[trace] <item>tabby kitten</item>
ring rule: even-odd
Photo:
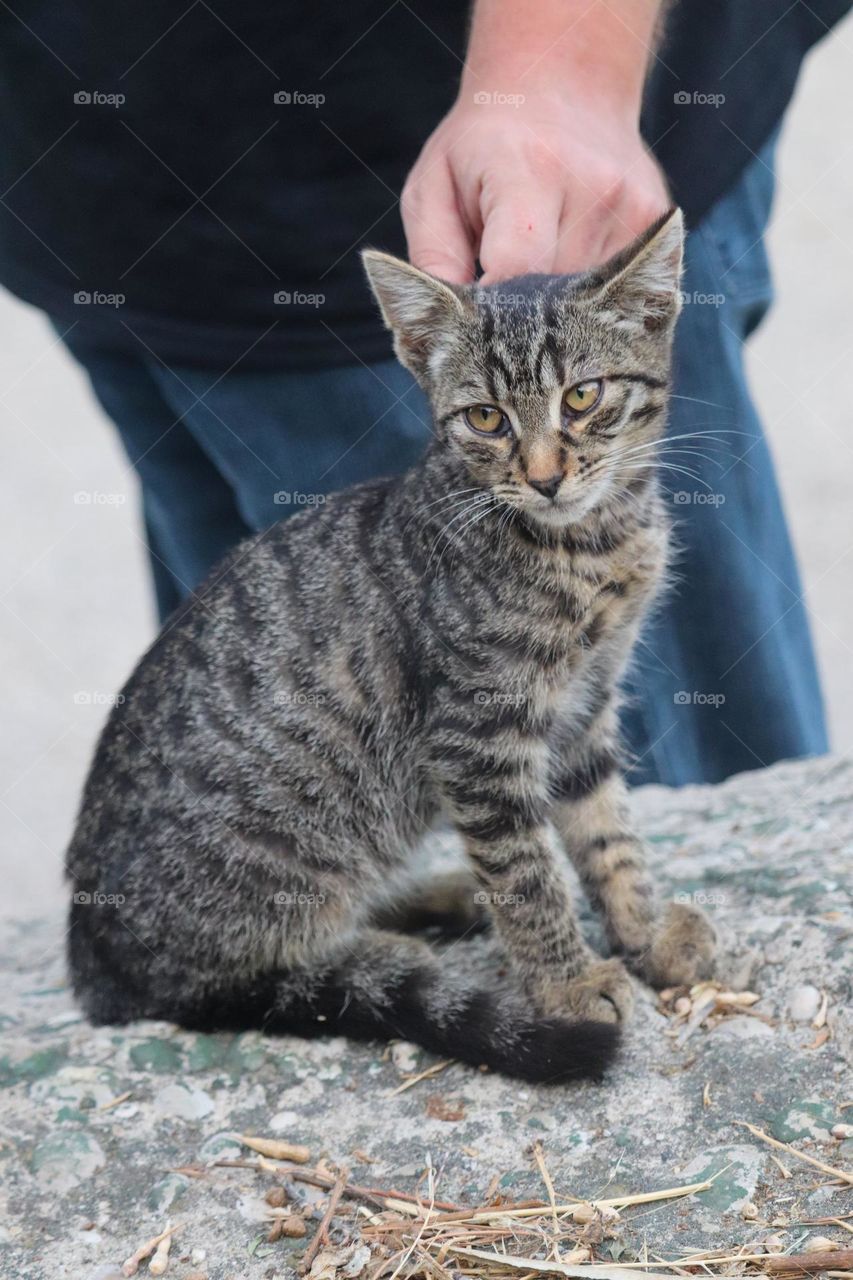
[[[167,625],[130,678],[98,745],[66,865],[73,887],[68,954],[75,991],[94,1022],[162,1018],[193,1028],[243,1028],[413,1039],[432,1051],[528,1079],[550,1081],[601,1074],[632,1002],[628,967],[655,985],[694,981],[710,969],[715,935],[700,912],[680,905],[659,909],[627,811],[617,735],[618,682],[637,630],[666,568],[667,525],[656,483],[655,442],[663,435],[682,246],[682,220],[675,210],[600,270],[573,277],[530,276],[489,287],[451,287],[387,255],[368,251],[364,263],[400,358],[428,392],[436,438],[420,464],[404,475],[351,489],[239,546]],[[510,964],[488,984],[472,975],[462,948],[443,953],[405,930],[431,921],[469,932],[486,913]],[[415,847],[440,813],[448,817],[463,840],[466,870],[417,885]],[[603,918],[615,958],[598,959],[579,933],[565,874],[570,859]]]

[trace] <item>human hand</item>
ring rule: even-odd
[[[426,143],[404,186],[402,212],[411,262],[439,277],[456,283],[472,282],[479,259],[485,284],[528,272],[571,273],[598,265],[634,238],[671,205],[664,177],[640,136],[638,118],[648,48],[621,22],[614,27],[608,6],[567,22],[571,7],[549,8],[549,0],[543,0],[533,33],[529,14],[511,0],[479,0],[470,49],[457,102]],[[633,23],[646,22],[650,41],[657,0],[625,0],[634,4]],[[498,94],[485,87],[497,84],[520,86],[524,92]]]

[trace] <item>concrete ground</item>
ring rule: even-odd
[[[853,925],[849,889],[853,827],[853,763],[825,758],[743,774],[718,787],[644,788],[637,800],[638,819],[650,838],[651,863],[668,896],[705,906],[721,936],[720,982],[660,998],[637,984],[637,1010],[605,1084],[529,1085],[435,1058],[402,1041],[392,1046],[260,1034],[199,1034],[156,1021],[100,1028],[87,1024],[64,982],[59,921],[0,921],[0,966],[8,970],[0,1091],[4,1119],[0,1158],[0,1274],[22,1280],[122,1280],[121,1262],[170,1223],[176,1228],[169,1280],[297,1280],[295,1266],[320,1224],[326,1201],[282,1166],[248,1167],[239,1134],[305,1145],[310,1166],[348,1168],[351,1183],[372,1188],[370,1228],[349,1191],[333,1213],[329,1249],[317,1258],[307,1280],[372,1280],[386,1258],[385,1278],[424,1223],[403,1223],[401,1242],[384,1246],[375,1224],[401,1215],[382,1212],[388,1194],[429,1198],[423,1171],[434,1166],[436,1199],[460,1208],[544,1200],[546,1192],[533,1143],[553,1181],[555,1199],[605,1197],[605,1209],[559,1220],[559,1258],[576,1262],[575,1246],[605,1265],[684,1258],[690,1252],[801,1254],[818,1235],[846,1247],[850,1188],[807,1161],[851,1175],[850,1077],[853,1031],[849,953]],[[541,1259],[553,1237],[547,1206],[535,1223],[503,1218],[483,1236],[454,1236],[450,1243]],[[443,1239],[425,1231],[406,1280],[468,1275],[447,1255],[443,1272],[434,1266]],[[447,944],[458,965],[494,975],[502,960],[487,936]],[[286,1187],[302,1236],[266,1243],[274,1211],[264,1197],[275,1184]],[[614,1213],[613,1200],[698,1183],[695,1196],[634,1205]],[[497,1262],[479,1271],[480,1280],[535,1274],[535,1265],[513,1271]],[[742,1267],[707,1270],[707,1276],[744,1275]],[[774,1151],[747,1123],[788,1147]],[[623,1280],[643,1272],[610,1269],[603,1276]]]
[[[135,482],[85,382],[39,314],[5,294],[0,300],[0,414],[3,430],[3,501],[0,505],[0,677],[5,729],[0,746],[0,913],[34,917],[56,906],[61,896],[61,861],[85,769],[111,693],[118,688],[153,631]],[[779,195],[770,239],[778,290],[778,305],[750,350],[755,389],[776,453],[800,554],[827,693],[835,749],[853,748],[853,598],[849,588],[853,558],[853,448],[849,407],[853,400],[853,237],[853,185],[848,181],[853,157],[850,69],[853,21],[848,19],[814,55],[802,81],[781,147]],[[80,493],[96,495],[96,501],[74,501]]]

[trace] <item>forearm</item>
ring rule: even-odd
[[[461,97],[481,92],[530,93],[534,87],[538,94],[564,93],[568,89],[590,102],[606,102],[609,109],[624,114],[626,122],[638,119],[647,67],[655,45],[662,0],[564,0],[538,0],[532,10],[527,0],[477,0],[473,14],[468,51],[461,84]]]

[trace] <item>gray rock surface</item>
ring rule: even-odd
[[[811,1231],[843,1237],[836,1229],[797,1224],[850,1211],[850,1191],[792,1155],[775,1151],[793,1176],[785,1179],[767,1146],[735,1122],[747,1121],[829,1164],[853,1168],[853,1142],[831,1137],[832,1126],[853,1119],[853,915],[850,892],[853,839],[853,767],[845,760],[822,759],[744,775],[716,788],[646,789],[635,796],[636,823],[647,835],[656,867],[670,894],[705,904],[724,936],[721,979],[735,989],[757,992],[757,1004],[695,1027],[644,990],[618,1065],[602,1086],[532,1088],[455,1065],[395,1095],[406,1074],[431,1064],[420,1050],[281,1038],[188,1034],[162,1022],[93,1029],[79,1016],[64,983],[62,920],[4,925],[0,953],[6,974],[0,1022],[0,1155],[2,1210],[0,1274],[11,1278],[108,1280],[136,1246],[171,1222],[180,1222],[167,1275],[229,1280],[291,1276],[305,1241],[267,1244],[263,1197],[270,1180],[251,1170],[211,1166],[215,1159],[251,1156],[236,1140],[241,1132],[284,1138],[309,1145],[313,1158],[348,1166],[354,1182],[412,1192],[431,1159],[441,1200],[481,1205],[493,1180],[513,1200],[545,1195],[531,1145],[539,1139],[558,1194],[592,1197],[653,1190],[716,1175],[712,1189],[689,1199],[625,1209],[615,1238],[598,1246],[601,1260],[632,1258],[647,1244],[651,1255],[676,1258],[688,1248],[740,1246],[773,1233],[794,1250]],[[340,1241],[354,1229],[353,1205],[345,1204],[332,1233]],[[322,1192],[294,1185],[294,1194],[321,1217]]]

